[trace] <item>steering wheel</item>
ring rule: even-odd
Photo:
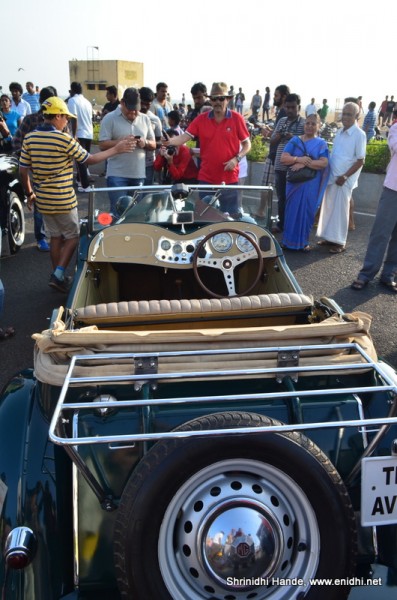
[[[238,297],[246,295],[253,289],[258,282],[263,271],[263,259],[261,251],[257,242],[248,234],[242,231],[231,229],[223,229],[212,232],[200,241],[195,250],[192,259],[194,275],[197,281],[205,292],[211,296],[217,298],[222,298],[223,296],[216,293],[207,288],[201,279],[198,272],[198,267],[204,266],[219,269],[223,273],[228,292],[228,297]],[[222,256],[218,258],[216,256],[204,257],[200,257],[200,252],[211,238],[224,233],[245,237],[254,249],[247,252],[241,252],[233,256]],[[252,258],[258,258],[258,267],[253,282],[240,294],[236,294],[234,270],[237,266]],[[236,238],[233,238],[233,246],[236,242]]]

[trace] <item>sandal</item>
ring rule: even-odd
[[[344,246],[336,246],[331,248],[330,247],[329,252],[332,254],[338,254],[343,253],[346,249],[346,247]]]
[[[351,288],[355,290],[361,290],[368,285],[368,281],[360,280],[361,279],[355,279],[351,285]]]
[[[309,252],[312,250],[312,246],[308,245],[306,245],[306,246],[302,248],[302,252],[308,253]]]
[[[397,293],[397,283],[393,281],[386,281],[380,280],[380,284],[387,288],[390,291],[394,293]]]
[[[331,246],[335,245],[334,243],[327,240],[321,240],[317,242],[317,245],[322,246],[326,246],[331,245]]]
[[[4,340],[15,335],[15,330],[13,327],[9,326],[4,331],[1,327],[0,330],[0,341]]]

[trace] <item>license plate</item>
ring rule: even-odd
[[[361,523],[363,526],[384,525],[393,523],[397,523],[397,456],[392,456],[388,457],[373,457],[362,459],[361,509]]]

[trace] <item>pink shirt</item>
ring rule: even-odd
[[[384,186],[397,192],[397,124],[391,127],[389,131],[388,142],[391,154],[391,158],[387,168],[386,176],[384,182]]]

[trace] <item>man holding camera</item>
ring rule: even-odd
[[[114,156],[108,160],[106,176],[108,187],[126,187],[144,185],[146,173],[146,150],[155,150],[156,146],[155,137],[150,119],[147,115],[140,113],[140,97],[137,89],[131,87],[126,89],[118,107],[103,118],[100,129],[99,138],[99,146],[102,151],[114,147],[121,139],[133,138],[133,146],[131,152]],[[119,196],[118,192],[110,194],[111,205],[110,209],[114,214],[116,202]]]
[[[155,171],[162,171],[163,174],[161,183],[165,184],[174,183],[181,183],[190,184],[197,183],[198,169],[191,156],[189,148],[184,145],[177,147],[173,145],[169,145],[168,147],[164,146],[161,147],[154,163],[154,167]],[[178,131],[169,128],[166,132],[168,137],[172,144],[175,137],[179,135]]]

